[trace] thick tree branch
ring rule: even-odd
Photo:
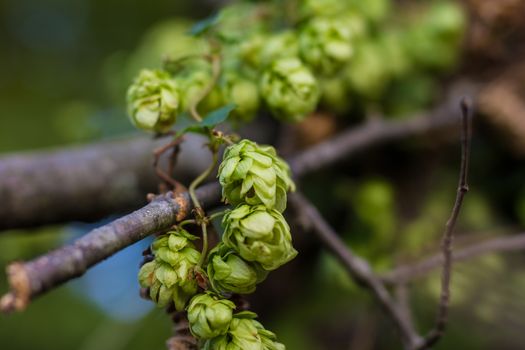
[[[395,302],[383,283],[373,272],[367,261],[356,255],[352,251],[341,239],[329,224],[324,219],[318,211],[301,193],[296,193],[290,196],[290,200],[300,209],[318,237],[334,256],[339,259],[342,264],[355,281],[360,285],[369,290],[374,297],[386,313],[392,320],[399,332],[406,347],[410,349],[417,346],[421,343],[421,339],[399,305]]]
[[[464,247],[453,252],[452,257],[452,261],[457,262],[465,261],[490,253],[520,251],[525,250],[525,233],[522,233],[514,235],[490,239]],[[415,262],[400,266],[382,276],[381,279],[387,284],[407,283],[413,280],[427,275],[429,272],[442,266],[444,261],[443,254],[436,254],[419,262]]]
[[[108,215],[130,211],[146,204],[145,193],[157,191],[159,179],[153,170],[152,155],[155,148],[166,142],[166,140],[151,140],[145,137],[137,137],[118,141],[113,141],[65,150],[24,153],[5,156],[0,158],[0,222],[0,231],[13,228],[22,228],[61,222],[96,220]],[[200,150],[201,138],[190,136],[182,149],[175,172],[178,181],[188,181],[206,167],[209,157]]]
[[[71,245],[60,248],[48,254],[28,262],[11,264],[8,269],[11,291],[2,298],[0,309],[4,311],[20,310],[27,306],[30,300],[46,291],[82,274],[90,267],[124,248],[153,233],[167,229],[178,220],[182,219],[189,213],[191,206],[188,201],[188,194],[184,193],[174,199],[166,196],[132,213],[88,233]],[[419,135],[432,130],[440,130],[457,124],[457,118],[453,117],[451,101],[426,116],[417,116],[411,119],[400,121],[376,121],[343,133],[337,137],[315,146],[308,150],[289,160],[294,175],[298,177],[327,166],[367,147],[386,141]],[[220,193],[218,182],[201,187],[198,197],[205,209],[218,204]],[[356,139],[357,141],[349,142],[345,139]]]

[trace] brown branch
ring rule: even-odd
[[[153,166],[158,177],[176,193],[182,192],[184,187],[179,181],[175,180],[172,176],[174,174],[176,161],[180,150],[180,145],[183,141],[183,137],[177,137],[169,142],[157,148],[153,152],[153,158],[154,156]],[[167,167],[167,171],[165,171],[160,163],[162,155],[171,149],[172,151],[169,157],[169,159]],[[166,192],[165,190],[160,192]]]
[[[145,137],[136,137],[122,140],[111,141],[64,150],[45,151],[14,154],[0,157],[0,230],[31,227],[48,224],[73,221],[91,221],[100,219],[111,214],[125,213],[147,204],[144,194],[157,191],[158,179],[151,168],[152,152],[166,140],[151,140]],[[180,153],[175,171],[176,178],[180,181],[189,181],[206,167],[209,157],[205,152],[201,152],[198,146],[202,139],[191,135],[186,142],[187,146]]]
[[[421,339],[410,322],[401,309],[394,301],[383,283],[373,272],[367,261],[356,255],[352,251],[341,239],[329,224],[324,219],[317,209],[313,206],[309,200],[299,193],[296,193],[290,196],[290,201],[300,209],[318,237],[334,256],[339,259],[343,266],[356,282],[363,287],[369,290],[370,292],[393,322],[398,330],[407,348],[412,348],[421,343]]]
[[[132,244],[152,234],[168,228],[175,222],[183,219],[193,208],[187,192],[173,198],[170,193],[158,197],[146,206],[109,224],[91,231],[71,244],[57,249],[47,254],[26,263],[20,263],[16,262],[8,266],[7,270],[11,291],[0,299],[0,309],[4,312],[24,309],[30,300],[61,284],[86,272],[90,267]],[[208,206],[219,201],[219,185],[214,182],[198,189],[197,194],[200,200]]]
[[[459,182],[455,201],[450,218],[447,222],[444,234],[442,240],[443,265],[441,283],[441,293],[437,313],[436,322],[434,327],[425,337],[424,343],[413,349],[428,349],[440,340],[447,326],[450,297],[450,284],[452,272],[452,247],[454,236],[454,231],[464,198],[469,189],[467,181],[469,166],[471,136],[470,125],[470,120],[472,116],[472,108],[469,102],[464,98],[461,103],[462,117],[461,146],[462,150],[461,155],[461,164],[459,176]]]
[[[60,248],[48,254],[25,263],[14,263],[8,267],[11,291],[2,300],[1,311],[21,310],[35,297],[73,278],[80,276],[90,267],[124,248],[153,233],[167,229],[177,220],[185,217],[191,207],[188,203],[188,195],[185,191],[174,199],[165,196],[134,212],[88,233],[71,245]],[[423,134],[432,130],[440,130],[457,124],[457,119],[450,116],[450,101],[426,116],[417,116],[411,119],[400,121],[380,121],[365,125],[343,133],[332,140],[319,144],[289,160],[294,175],[298,177],[327,166],[363,149],[385,141]],[[199,199],[205,209],[218,204],[220,196],[219,184],[215,182],[198,189]],[[354,142],[346,141],[355,138]],[[20,279],[25,283],[19,283]]]
[[[427,133],[434,132],[456,127],[459,123],[457,116],[457,107],[459,102],[454,91],[460,90],[475,93],[475,87],[465,89],[457,86],[453,91],[447,101],[430,111],[423,114],[418,114],[400,121],[389,121],[382,118],[375,118],[366,122],[361,126],[341,133],[330,140],[314,146],[288,161],[295,174],[308,173],[322,169],[343,159],[350,155],[369,147],[417,135],[421,136]]]
[[[461,249],[455,251],[452,255],[452,261],[457,262],[466,261],[489,253],[519,251],[525,250],[525,232],[519,234],[505,237],[501,237],[487,240],[467,246]],[[380,277],[386,283],[392,284],[403,283],[407,283],[415,279],[425,276],[431,271],[443,265],[444,259],[443,254],[436,254],[419,262],[410,263],[396,268]]]

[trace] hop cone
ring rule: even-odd
[[[269,108],[276,117],[288,121],[300,121],[308,114],[314,111],[319,100],[319,90],[317,82],[310,70],[297,58],[283,58],[275,61],[268,67],[262,76],[260,86],[261,94]]]
[[[273,35],[268,37],[261,49],[260,55],[263,65],[267,65],[277,59],[282,58],[293,57],[297,57],[299,50],[297,36],[295,32],[291,30],[286,30]]]
[[[141,286],[150,290],[150,297],[154,301],[161,307],[167,306],[172,300],[177,310],[182,311],[188,301],[197,291],[197,283],[194,276],[194,267],[198,262],[201,254],[196,250],[191,241],[196,238],[183,230],[171,232],[157,239],[152,245],[152,249],[155,255],[155,259],[143,265],[139,272],[139,281]]]
[[[284,211],[286,207],[287,191],[296,189],[291,179],[289,167],[284,160],[277,156],[274,148],[270,146],[260,146],[250,140],[243,140],[226,149],[218,173],[219,180],[222,186],[223,197],[230,203],[234,205],[245,203],[252,205],[262,204],[268,208]]]
[[[225,245],[235,250],[244,260],[258,262],[266,271],[274,270],[292,259],[297,255],[297,251],[293,248],[291,236],[289,227],[281,213],[274,209],[269,209],[262,205],[253,206],[242,204],[225,214],[223,221],[224,233],[222,239]]]
[[[426,67],[439,70],[450,68],[456,63],[460,52],[459,47],[464,34],[466,20],[465,15],[461,7],[458,3],[451,1],[443,1],[431,4],[426,12],[413,23],[412,23],[405,39],[405,48],[416,64]]]
[[[207,266],[207,271],[209,280],[213,288],[219,292],[227,292],[243,294],[249,294],[254,292],[256,288],[256,284],[262,281],[268,273],[260,267],[258,263],[244,261],[235,251],[221,243],[219,245],[212,250],[209,255],[209,262]]]
[[[226,334],[220,336],[207,341],[204,345],[204,350],[285,350],[285,346],[277,342],[275,334],[269,331],[265,330],[261,324],[255,320],[256,314],[249,312],[240,312],[234,316],[230,324],[230,328]]]
[[[231,72],[223,75],[223,83],[221,87],[223,101],[227,101],[236,105],[236,107],[232,112],[232,118],[247,122],[253,119],[259,108],[260,102],[258,87],[253,81]]]
[[[127,93],[128,113],[134,125],[138,128],[149,131],[162,132],[169,130],[176,120],[180,104],[180,97],[179,88],[176,82],[167,72],[159,70],[142,70],[134,82],[129,88]]]
[[[218,88],[214,88],[201,102],[197,100],[202,97],[202,93],[207,89],[212,80],[211,66],[208,63],[198,62],[191,65],[179,76],[181,91],[181,110],[188,112],[187,111],[198,101],[198,111],[204,115],[217,108],[223,104],[223,100],[220,92]]]
[[[323,75],[332,75],[340,69],[350,60],[354,53],[354,49],[352,41],[354,36],[354,30],[352,26],[352,22],[353,18],[336,19],[319,17],[312,20],[303,28],[299,37],[300,52],[303,60],[317,72]]]
[[[348,0],[344,1],[338,0],[301,0],[299,10],[303,18],[317,17],[324,16],[334,16],[339,14],[348,10]]]
[[[232,320],[233,314],[233,309],[235,309],[235,304],[229,300],[223,299],[208,293],[197,295],[190,300],[187,311],[190,328],[192,334],[201,339],[210,339],[226,333]]]
[[[390,70],[384,59],[385,53],[382,47],[377,41],[370,40],[359,44],[359,49],[351,64],[349,64],[344,74],[351,88],[360,96],[375,100],[379,99],[385,90],[392,77]]]

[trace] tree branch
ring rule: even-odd
[[[0,299],[0,309],[4,312],[24,309],[30,300],[71,279],[80,276],[92,266],[117,252],[147,236],[168,228],[175,222],[180,221],[188,215],[192,208],[188,193],[186,192],[173,198],[171,192],[165,195],[159,196],[146,206],[132,213],[101,227],[91,231],[71,244],[57,249],[47,254],[26,263],[20,263],[16,262],[8,266],[7,270],[11,291]],[[219,201],[220,197],[219,184],[214,182],[197,190],[200,201],[208,206]]]
[[[145,137],[137,137],[123,140],[106,142],[65,150],[14,154],[0,158],[0,230],[32,227],[40,225],[72,221],[88,221],[100,219],[110,214],[128,212],[146,204],[145,193],[156,192],[159,180],[153,170],[152,161],[153,150],[162,144],[166,140],[152,140]],[[209,157],[197,147],[202,142],[200,138],[189,136],[182,150],[175,171],[175,175],[179,181],[187,181],[194,177],[206,167]]]
[[[71,279],[82,275],[88,268],[152,233],[167,229],[175,222],[184,218],[192,208],[188,200],[188,194],[185,192],[175,198],[165,196],[130,214],[90,232],[72,244],[58,249],[48,254],[25,263],[14,263],[7,267],[11,291],[3,297],[0,303],[0,311],[23,310],[31,299]],[[427,116],[417,116],[411,119],[400,121],[380,121],[365,124],[352,130],[344,132],[336,138],[317,145],[289,160],[293,174],[298,177],[327,166],[361,150],[388,140],[398,139],[421,134],[433,130],[438,130],[457,125],[457,118],[450,116],[453,102],[449,101]],[[199,188],[198,197],[205,209],[218,204],[220,196],[220,188],[217,182]]]
[[[467,246],[461,249],[455,251],[452,255],[452,261],[457,262],[466,261],[488,253],[505,252],[518,251],[525,250],[525,233],[521,233],[516,235],[491,239]],[[431,271],[441,266],[444,262],[444,258],[442,254],[437,254],[418,262],[410,263],[396,268],[380,277],[386,283],[391,284],[406,283],[426,275]]]
[[[471,133],[470,128],[470,120],[472,116],[472,105],[464,98],[461,103],[462,117],[461,146],[462,150],[461,155],[461,164],[459,176],[459,182],[455,201],[450,218],[447,222],[442,241],[443,267],[442,274],[440,302],[439,302],[435,326],[425,337],[424,343],[414,349],[427,349],[437,343],[444,333],[448,320],[448,314],[450,298],[450,284],[452,272],[452,247],[454,235],[454,231],[464,198],[469,189],[467,181],[469,166]]]
[[[389,121],[382,118],[373,119],[366,122],[361,126],[341,133],[327,142],[314,146],[288,161],[295,174],[308,173],[322,169],[341,160],[349,155],[373,146],[417,135],[421,136],[427,133],[439,131],[455,127],[459,124],[457,116],[457,106],[460,101],[451,92],[451,97],[440,106],[424,114],[418,114],[400,121]]]
[[[30,227],[60,222],[96,220],[111,214],[128,212],[145,204],[144,193],[156,192],[158,180],[152,168],[152,151],[162,144],[142,137],[127,140],[107,142],[64,150],[17,154],[0,157],[0,230]],[[291,165],[295,175],[302,174],[321,169],[362,149],[385,142],[444,129],[457,125],[455,114],[456,98],[450,98],[445,103],[429,113],[400,121],[383,121],[371,122],[343,133],[326,143],[317,146],[292,159]],[[207,152],[202,152],[200,138],[189,135],[182,146],[174,176],[178,181],[187,182],[202,172],[209,162]],[[470,91],[475,89],[458,87],[452,89],[451,96],[458,96],[455,90]],[[258,133],[268,134],[263,127],[257,126]]]
[[[303,214],[318,237],[334,256],[339,259],[342,264],[351,276],[357,283],[370,291],[370,292],[393,322],[398,330],[407,348],[412,348],[421,343],[421,339],[410,322],[401,309],[394,301],[382,282],[373,272],[367,261],[356,255],[352,251],[341,239],[333,229],[324,219],[318,211],[304,196],[299,193],[290,195],[290,199],[297,207],[301,208]]]

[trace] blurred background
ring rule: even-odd
[[[187,30],[189,22],[211,15],[218,4],[212,1],[31,0],[0,0],[0,153],[77,145],[137,133],[126,117],[124,92],[139,68],[157,66],[163,53],[178,48],[172,38]],[[350,116],[316,115],[297,126],[280,128],[276,135],[294,134],[293,145],[281,144],[291,152],[333,136],[339,130],[359,124],[367,113],[384,113],[399,118],[430,108],[444,99],[455,81],[481,84],[473,144],[471,188],[461,216],[458,244],[522,232],[525,225],[525,76],[524,58],[525,0],[470,0],[454,2],[465,16],[460,44],[450,56],[436,44],[421,48],[437,54],[439,63],[447,61],[444,67],[429,65],[391,82],[378,81],[385,86],[380,97],[365,93],[378,86],[363,86],[362,97],[371,102],[358,105]],[[458,134],[454,129],[428,138],[402,141],[385,147],[377,147],[344,163],[305,178],[300,186],[356,252],[370,260],[377,271],[387,271],[395,265],[435,253],[455,195],[459,159]],[[147,239],[119,253],[89,271],[86,275],[36,300],[24,313],[0,316],[0,345],[7,350],[46,349],[116,350],[163,349],[172,331],[170,317],[139,297],[136,277],[143,249],[150,244]],[[356,286],[334,259],[321,249],[313,236],[296,227],[295,238],[300,255],[293,262],[272,274],[249,300],[267,328],[275,331],[288,349],[400,349],[394,330],[370,297]],[[525,257],[524,253],[489,254],[454,267],[450,328],[436,349],[522,349],[525,342]],[[70,241],[116,217],[110,217],[98,222],[45,227],[25,231],[17,230],[0,232],[0,265],[31,258]],[[439,291],[439,272],[434,272],[410,285],[411,303],[419,330],[431,327]],[[380,16],[399,17],[409,1],[392,1],[393,5]],[[382,59],[371,55],[359,72],[382,64]],[[7,289],[5,275],[0,274],[0,291]],[[430,6],[441,1],[420,1],[419,7]],[[406,17],[425,18],[417,9]],[[427,38],[415,37],[416,43],[428,43]],[[273,129],[280,126],[263,118]],[[282,136],[270,141],[282,143]]]

